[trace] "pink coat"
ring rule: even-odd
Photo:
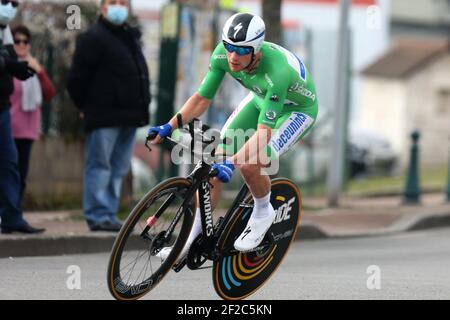
[[[22,109],[22,82],[14,77],[14,93],[9,97],[12,105],[10,110],[11,114],[12,127],[12,131],[14,139],[28,139],[35,140],[39,138],[41,119],[41,109],[39,105],[35,110],[28,112],[24,112]],[[42,89],[43,97],[43,101],[49,101],[55,96],[55,88],[43,69],[38,75]]]

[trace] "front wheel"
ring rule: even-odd
[[[192,193],[190,192],[191,182],[184,178],[172,178],[161,183],[151,190],[135,207],[125,222],[118,235],[113,246],[108,267],[107,281],[110,292],[117,300],[127,300],[138,299],[154,288],[171,269],[182,249],[188,237],[193,222],[194,204]],[[157,256],[159,251],[165,247],[174,247],[165,260]],[[186,198],[188,202],[187,206],[182,206]]]
[[[244,299],[258,290],[270,277],[280,265],[296,235],[301,216],[301,193],[297,186],[290,180],[281,178],[272,180],[271,195],[271,203],[277,214],[275,220],[267,233],[266,240],[261,243],[257,251],[242,253],[226,254],[213,263],[213,279],[214,287],[218,295],[224,299],[229,300]],[[250,193],[236,211],[232,219],[227,225],[219,242],[219,250],[223,253],[232,252],[234,242],[243,231],[252,212],[253,199]]]

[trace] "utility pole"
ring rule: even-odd
[[[330,154],[327,187],[328,191],[328,205],[336,208],[339,204],[339,197],[342,190],[344,175],[345,156],[347,144],[348,102],[347,100],[348,80],[349,60],[349,33],[348,22],[349,12],[351,8],[351,0],[339,0],[340,9],[339,32],[337,42],[337,47],[335,99],[336,103],[334,118],[334,133],[332,141],[332,153]]]

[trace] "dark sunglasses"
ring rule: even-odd
[[[236,55],[242,56],[247,55],[253,52],[253,48],[251,47],[236,46],[228,43],[225,41],[223,41],[223,43],[227,51],[230,53],[236,52],[238,54]]]
[[[27,45],[29,44],[29,40],[14,39],[14,43],[17,44],[22,44],[20,43]]]
[[[12,7],[17,8],[19,6],[19,2],[17,1],[5,0],[1,0],[1,4],[4,5],[8,5],[6,4],[11,3]]]

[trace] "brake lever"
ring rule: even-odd
[[[150,153],[152,151],[151,147],[149,145],[150,139],[147,137],[146,139],[145,146],[149,151]]]
[[[218,169],[211,169],[209,173],[209,177],[210,177],[212,178],[217,176],[219,172]]]
[[[149,151],[150,153],[152,150],[150,146],[149,147],[149,142],[154,139],[155,139],[158,134],[157,132],[152,132],[148,135],[147,135],[146,139],[145,146]]]

